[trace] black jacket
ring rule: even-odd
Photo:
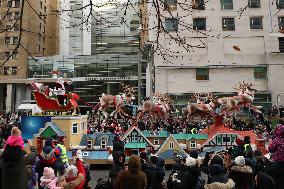
[[[265,172],[273,178],[276,184],[276,189],[283,189],[284,183],[284,163],[276,162],[273,163],[273,164],[265,169]]]

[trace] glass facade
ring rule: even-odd
[[[122,92],[120,84],[125,83],[134,87],[135,91],[135,104],[140,103],[146,92],[146,61],[142,59],[142,55],[140,52],[140,24],[138,2],[134,0],[126,11],[122,8],[128,1],[118,0],[116,4],[112,4],[97,0],[97,4],[102,6],[94,10],[95,17],[92,21],[92,25],[91,30],[92,34],[91,39],[91,49],[92,55],[60,56],[38,58],[39,60],[35,61],[32,59],[29,60],[29,78],[44,78],[57,77],[72,78],[73,82],[74,91],[79,94],[81,98],[93,105],[97,104],[102,93],[115,95]],[[86,105],[80,104],[81,110],[88,107]]]

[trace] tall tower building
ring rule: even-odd
[[[0,111],[14,111],[16,108],[26,96],[26,89],[25,84],[28,71],[28,56],[34,57],[38,56],[53,55],[58,53],[58,28],[57,17],[54,13],[57,8],[57,0],[38,0],[34,1],[20,0],[2,0],[0,3],[0,16],[1,20],[0,25],[1,30],[0,35]]]

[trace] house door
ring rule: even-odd
[[[139,149],[132,149],[132,155],[139,155]]]

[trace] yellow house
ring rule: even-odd
[[[55,123],[65,134],[66,138],[65,145],[67,148],[67,149],[73,146],[79,146],[83,134],[87,134],[87,116],[82,116],[84,115],[80,116],[72,116],[56,117],[52,117],[51,121]]]
[[[187,157],[188,155],[183,149],[176,139],[175,139],[173,134],[170,134],[166,141],[165,141],[155,155],[163,158],[164,159],[166,164],[171,164],[175,163],[175,154],[180,155],[184,157]]]

